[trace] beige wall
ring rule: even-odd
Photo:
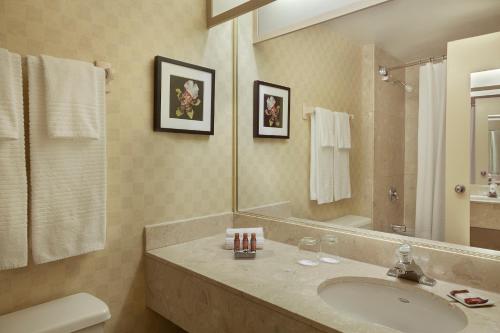
[[[446,218],[445,241],[466,245],[470,244],[470,227],[469,218],[470,214],[469,193],[457,194],[453,190],[456,184],[470,185],[470,149],[469,145],[470,135],[470,73],[491,69],[500,68],[500,32],[456,41],[448,43],[447,80],[446,142],[446,186],[445,190],[446,202]]]
[[[416,203],[416,189],[417,179],[418,157],[418,122],[419,100],[419,65],[412,67],[408,67],[405,72],[405,81],[414,88],[411,93],[405,92],[405,139],[404,182],[405,195],[404,200],[404,217],[405,225],[412,230],[415,230]]]
[[[401,62],[380,49],[375,48],[374,56],[375,62],[375,78],[374,82],[375,96],[374,139],[374,172],[373,219],[374,229],[381,231],[390,231],[390,224],[402,224],[404,217],[404,206],[405,188],[404,184],[405,118],[405,90],[399,85],[382,81],[377,73],[379,65],[389,67],[401,64]],[[390,186],[394,186],[399,194],[399,200],[391,202],[388,198],[388,193]],[[391,73],[393,79],[405,81],[405,70],[396,70]]]
[[[80,291],[87,291],[103,299],[111,308],[112,318],[106,332],[167,332],[169,325],[145,308],[145,290],[143,260],[143,225],[169,220],[231,211],[231,95],[232,91],[231,22],[207,31],[205,19],[205,1],[121,0],[0,0],[0,46],[22,54],[42,54],[92,61],[96,59],[111,62],[117,73],[107,96],[108,212],[107,241],[106,250],[42,265],[30,265],[26,268],[0,272],[0,314]],[[153,101],[153,59],[155,55],[162,55],[216,69],[215,136],[206,136],[152,132]]]
[[[348,214],[371,216],[371,162],[373,158],[372,131],[372,113],[363,109],[362,98],[362,51],[361,47],[335,34],[331,28],[331,23],[325,23],[254,45],[251,40],[252,36],[251,15],[245,15],[239,19],[239,80],[238,85],[239,95],[239,208],[244,209],[284,201],[291,201],[293,216],[323,220],[329,219]],[[309,183],[310,121],[302,119],[302,103],[355,114],[352,124],[351,177],[353,198],[326,205],[319,205],[309,200]],[[257,79],[291,87],[291,127],[289,140],[253,138],[253,82]]]

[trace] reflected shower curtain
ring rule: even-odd
[[[417,187],[415,236],[435,240],[444,240],[444,201],[445,171],[444,167],[445,159],[445,125],[446,91],[446,62],[434,64],[430,63],[420,67],[419,84],[418,153]]]

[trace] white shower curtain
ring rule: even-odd
[[[446,62],[433,64],[429,63],[420,67],[419,84],[418,153],[417,189],[415,231],[417,237],[435,240],[444,240],[444,197],[445,171],[444,167],[445,159],[445,141],[446,77]]]

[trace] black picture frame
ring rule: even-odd
[[[257,138],[265,138],[288,139],[290,138],[290,121],[291,89],[288,87],[263,81],[257,80],[254,83],[254,105],[253,128],[253,136]],[[262,95],[260,91],[267,88],[274,88],[274,91],[278,90],[282,92],[279,94],[269,95],[278,100],[277,104],[281,103],[280,107],[281,117],[279,120],[281,123],[281,129],[275,132],[282,132],[273,134],[262,132],[263,127],[267,127],[264,124],[265,120],[264,111],[260,109],[264,107],[264,100],[261,102],[261,95],[265,98],[266,94]]]
[[[154,113],[153,130],[161,132],[186,133],[191,134],[214,135],[215,107],[215,70],[169,58],[160,56],[156,56],[154,60]],[[199,115],[200,110],[193,111],[197,104],[189,103],[191,119],[187,117],[188,112],[182,112],[183,120],[179,115],[172,117],[172,112],[174,105],[171,97],[173,88],[170,83],[175,80],[189,80],[193,82],[196,89],[196,98],[191,98],[191,100],[199,100],[202,106],[201,111],[202,123],[195,123],[198,125],[202,124],[206,129],[202,130],[189,128],[193,121],[201,121],[191,116],[197,111]],[[182,67],[197,71],[202,75],[207,72],[211,78],[202,81],[194,78],[174,74],[171,72],[164,73],[164,64],[170,64],[169,68],[173,70],[177,69],[182,70]],[[168,97],[161,89],[167,74],[169,78],[169,86]],[[181,112],[179,108],[185,110],[181,107],[179,93],[176,94],[178,101],[174,102],[178,105],[177,112]],[[164,99],[168,102],[168,110],[162,110],[162,103]],[[210,114],[206,118],[206,107],[210,107]],[[165,125],[166,122],[172,122],[175,121],[175,125]],[[199,82],[203,83],[202,87],[198,88]],[[198,99],[198,91],[203,95]],[[184,86],[185,93],[187,91],[186,84]],[[180,91],[181,97],[185,94]],[[206,94],[207,90],[211,91]],[[208,120],[209,124],[205,124]],[[204,86],[208,84],[211,86]]]

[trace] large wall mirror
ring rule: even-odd
[[[433,9],[423,12],[419,2],[402,0],[387,2],[255,44],[253,38],[255,20],[251,13],[238,18],[238,165],[238,211],[262,215],[379,235],[389,234],[400,239],[419,239],[446,241],[445,194],[445,177],[452,165],[445,165],[447,141],[446,131],[447,71],[447,44],[455,40],[500,31],[500,20],[487,12],[500,12],[500,3],[478,2],[470,13],[466,7],[450,6],[450,2],[424,2]],[[463,178],[464,186],[449,192],[459,197],[469,196],[469,185],[488,187],[488,173],[494,176],[493,182],[500,180],[500,81],[487,86],[472,83],[472,114],[465,121],[474,123],[475,145],[471,181]],[[500,236],[493,241],[486,231],[473,224],[475,214],[485,214],[481,207],[477,213],[471,208],[471,243],[465,245],[500,250]],[[289,119],[289,138],[254,137],[254,126],[280,127],[284,118]],[[255,80],[290,88],[290,108],[283,104],[281,93],[255,94]],[[495,228],[500,230],[500,217],[494,217]],[[463,150],[465,162],[469,159],[466,146]],[[483,99],[487,87],[492,95]],[[420,23],[424,18],[427,23],[424,28]],[[470,20],[460,21],[467,14]],[[392,26],[400,27],[396,34]],[[468,229],[463,238],[469,239]],[[257,120],[255,114],[263,116]]]

